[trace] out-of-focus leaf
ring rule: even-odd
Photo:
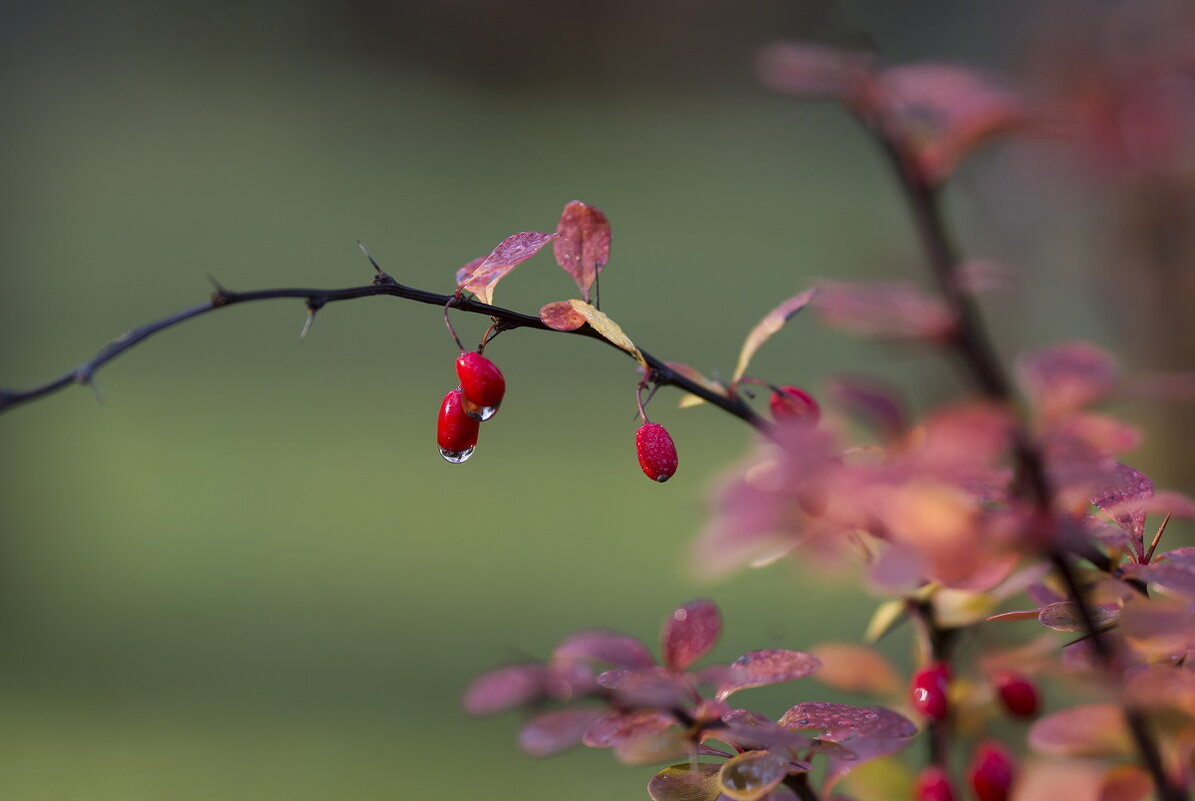
[[[666,362],[665,365],[676,373],[701,386],[714,394],[727,395],[726,387],[718,382],[708,378],[691,366],[677,362]],[[680,408],[688,408],[706,402],[702,398],[686,392],[679,404]]]
[[[797,651],[777,649],[767,649],[748,652],[729,665],[725,680],[719,687],[716,694],[717,700],[723,700],[730,695],[743,689],[765,686],[791,681],[811,675],[819,669],[821,662],[813,655]]]
[[[1076,760],[1054,760],[1030,759],[1018,767],[1014,794],[1010,797],[1018,801],[1097,801],[1103,769],[1098,763]]]
[[[689,694],[690,688],[683,676],[674,674],[663,667],[651,666],[639,668],[620,668],[604,672],[597,677],[597,683],[601,686],[616,692],[621,703],[629,707],[669,709],[683,703]]]
[[[1114,473],[1109,482],[1095,493],[1091,499],[1092,503],[1102,510],[1107,511],[1111,508],[1126,501],[1150,498],[1155,495],[1154,482],[1142,473],[1122,463],[1117,463]],[[1144,557],[1144,546],[1142,540],[1147,515],[1139,510],[1128,514],[1119,514],[1114,518],[1118,524],[1132,535],[1130,542],[1139,560]]]
[[[1195,674],[1185,668],[1161,664],[1154,664],[1133,674],[1127,686],[1128,696],[1136,707],[1153,710],[1158,718],[1188,732],[1195,717]],[[1186,631],[1174,631],[1175,639],[1180,642],[1180,653],[1190,650],[1195,634],[1191,629],[1191,611],[1187,610]]]
[[[574,311],[584,317],[591,327],[616,346],[630,353],[647,369],[647,364],[639,350],[616,323],[608,316],[588,303],[577,299],[571,299],[567,302],[572,305]]]
[[[862,52],[841,50],[815,44],[799,43],[776,43],[763,48],[757,58],[757,71],[764,84],[776,91],[803,97],[841,97],[851,93],[855,85],[867,77],[873,62],[872,55]]]
[[[1053,713],[1042,718],[1033,724],[1028,735],[1028,743],[1033,750],[1043,755],[1058,756],[1117,757],[1131,753],[1132,745],[1124,720],[1122,711],[1115,703],[1085,705]]]
[[[664,664],[671,670],[683,670],[708,653],[716,643],[721,633],[721,617],[715,602],[705,599],[697,599],[675,609],[665,621],[661,635],[661,641]]]
[[[966,591],[943,587],[934,594],[932,601],[935,619],[938,625],[949,628],[955,628],[970,625],[986,619],[997,604],[997,599],[988,593]]]
[[[876,643],[890,632],[907,617],[907,606],[902,600],[889,600],[881,603],[873,613],[864,635],[864,641],[870,643]]]
[[[818,645],[810,650],[822,661],[822,667],[815,675],[818,680],[831,687],[850,692],[883,695],[899,692],[901,685],[901,679],[889,661],[874,649],[854,643],[842,642],[826,642]]]
[[[828,795],[831,788],[846,775],[874,760],[898,753],[906,748],[911,741],[909,737],[865,737],[850,740],[851,758],[831,756],[823,782],[822,790],[824,795]]]
[[[539,313],[540,318],[548,327],[558,331],[571,331],[581,327],[587,322],[586,318],[575,310],[570,301],[555,301],[542,306]]]
[[[900,436],[907,429],[907,416],[905,405],[896,388],[870,377],[838,375],[826,382],[826,395],[848,414],[876,430],[884,440],[890,441]]]
[[[764,796],[779,784],[788,773],[789,759],[784,755],[765,750],[752,750],[738,755],[724,763],[719,773],[719,783],[723,793],[736,801],[756,801]]]
[[[489,715],[522,705],[538,698],[545,692],[549,672],[545,666],[537,663],[527,663],[506,666],[485,673],[473,680],[463,696],[462,703],[464,710],[470,715]]]
[[[1133,643],[1137,651],[1152,661],[1169,661],[1168,656],[1184,653],[1195,648],[1195,610],[1191,602],[1162,598],[1145,599],[1135,595],[1127,600],[1120,614],[1119,621],[1121,634]],[[1192,681],[1195,682],[1195,673],[1191,673]]]
[[[954,323],[952,314],[942,301],[926,294],[912,285],[896,283],[848,283],[828,282],[821,285],[821,291],[814,302],[823,323],[829,326],[843,329],[859,335],[887,339],[941,340],[952,330]]]
[[[914,792],[914,779],[912,770],[900,760],[890,757],[881,757],[868,760],[844,778],[840,788],[852,798],[865,799],[869,801],[909,801],[913,799],[920,801],[942,801],[941,797],[918,795]],[[841,797],[836,793],[835,798]]]
[[[1133,566],[1127,569],[1130,575],[1155,586],[1167,593],[1177,595],[1189,599],[1195,599],[1195,547],[1186,547],[1165,553],[1149,564]]]
[[[638,710],[616,710],[608,712],[595,720],[585,732],[582,741],[586,746],[599,748],[613,747],[620,742],[648,734],[655,734],[677,724],[675,717],[665,711],[637,709]]]
[[[1017,359],[1016,370],[1024,389],[1044,417],[1049,418],[1081,408],[1103,398],[1113,390],[1119,377],[1119,369],[1114,359],[1104,350],[1088,342],[1074,341],[1049,346],[1023,354]]]
[[[645,734],[641,736],[620,741],[614,747],[614,755],[621,762],[628,764],[648,764],[677,758],[693,751],[694,747],[686,732],[678,728],[672,728],[663,731]]]
[[[1105,511],[1109,514],[1118,517],[1122,515],[1134,515],[1142,513],[1148,514],[1153,513],[1183,518],[1195,518],[1195,500],[1183,494],[1171,491],[1157,492],[1152,498],[1143,498],[1128,500],[1111,506]]]
[[[559,753],[580,744],[584,733],[595,720],[603,714],[603,710],[596,708],[563,708],[544,713],[535,717],[522,728],[519,735],[519,743],[522,750],[531,756],[544,757]]]
[[[553,653],[553,661],[580,659],[607,662],[624,667],[645,667],[653,664],[654,660],[647,648],[640,640],[625,634],[602,629],[589,629],[576,632],[559,644]]]
[[[990,616],[986,619],[990,622],[1015,621],[1034,619],[1038,619],[1040,614],[1040,609],[1030,609],[1028,610],[1018,610],[1005,612]]]
[[[734,382],[742,377],[751,359],[761,345],[782,328],[787,321],[811,302],[818,292],[815,287],[804,291],[784,301],[771,311],[750,331],[741,348],[733,378]]]
[[[740,709],[728,711],[722,718],[722,727],[711,730],[707,736],[729,743],[743,750],[775,748],[779,749],[800,749],[808,747],[812,743],[809,739],[793,730],[782,727],[766,716]]]
[[[660,771],[649,781],[648,787],[649,797],[655,801],[715,801],[721,793],[717,775],[721,768],[721,764],[696,764],[684,763],[671,766]]]
[[[1077,606],[1068,600],[1049,604],[1038,611],[1038,619],[1044,625],[1054,630],[1072,632],[1085,631],[1085,627]],[[1091,609],[1094,624],[1098,627],[1115,622],[1119,616],[1117,611],[1094,605]]]
[[[565,206],[557,226],[558,239],[553,243],[553,252],[559,265],[573,277],[579,288],[585,301],[589,301],[590,289],[597,275],[608,261],[611,237],[610,223],[600,210],[579,201],[571,201]]]
[[[1098,801],[1145,801],[1149,796],[1153,788],[1153,780],[1144,769],[1136,765],[1127,764],[1112,766],[1103,777],[1099,791]],[[1042,801],[1053,801],[1060,796],[1055,795]]]
[[[492,303],[493,291],[496,284],[517,265],[532,257],[549,242],[557,238],[556,233],[522,232],[508,237],[496,246],[493,251],[478,264],[465,280],[461,281],[458,274],[458,289],[470,291],[485,303]]]
[[[881,73],[880,79],[889,116],[897,121],[916,153],[925,176],[932,181],[941,181],[948,177],[960,161],[987,139],[1016,128],[1025,122],[1026,114],[1021,100],[991,76],[958,65],[916,64],[891,68]]]

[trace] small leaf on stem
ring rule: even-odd
[[[666,620],[661,634],[662,652],[665,666],[671,670],[684,670],[709,652],[717,642],[721,631],[721,618],[717,607],[711,600],[699,599],[685,604],[673,611]]]
[[[608,261],[611,235],[610,225],[604,214],[596,208],[579,201],[572,201],[565,206],[556,229],[558,237],[553,244],[554,255],[560,266],[574,278],[586,303],[590,298],[590,289],[598,274]]]
[[[786,300],[771,311],[750,331],[741,348],[733,378],[734,382],[742,377],[751,359],[762,344],[781,329],[787,321],[812,301],[819,291],[815,288],[811,288]]]
[[[490,254],[484,258],[462,279],[462,275],[469,265],[457,273],[458,289],[470,291],[484,303],[492,303],[494,287],[502,278],[519,264],[533,256],[548,243],[556,239],[559,234],[535,232],[521,232],[508,237],[498,244]]]

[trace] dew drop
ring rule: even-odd
[[[466,409],[466,414],[471,418],[479,421],[484,422],[493,417],[499,409],[495,406],[491,406],[479,407],[471,406]]]
[[[439,451],[442,457],[448,462],[454,464],[462,463],[468,460],[473,454],[475,447],[471,447],[460,451],[451,451],[440,448]]]

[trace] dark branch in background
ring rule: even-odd
[[[955,329],[950,343],[954,353],[985,396],[1011,410],[1016,408],[1014,395],[973,300],[961,283],[958,274],[959,259],[943,218],[938,185],[932,182],[920,167],[916,156],[900,133],[891,129],[878,110],[860,109],[860,120],[874,135],[896,175],[907,202],[931,272],[954,317]],[[1035,447],[1024,423],[1017,418],[1013,445],[1019,485],[1028,494],[1037,511],[1038,523],[1051,539],[1057,534],[1057,519],[1054,509],[1053,494],[1040,451]],[[1115,677],[1116,657],[1096,622],[1085,592],[1063,547],[1051,541],[1048,554],[1052,566],[1061,578],[1087,632],[1096,659],[1110,677]],[[1165,771],[1158,746],[1141,711],[1127,704],[1123,709],[1125,720],[1143,764],[1151,775],[1161,801],[1187,801],[1187,792],[1171,783]],[[1092,547],[1080,554],[1106,573],[1113,569],[1110,559]]]
[[[549,328],[539,317],[484,303],[463,295],[446,295],[413,288],[397,282],[379,269],[372,285],[331,290],[298,288],[269,289],[238,293],[218,286],[209,301],[128,331],[104,347],[89,360],[59,377],[39,386],[24,391],[0,390],[0,413],[54,393],[74,384],[91,384],[97,371],[107,363],[156,333],[218,309],[240,303],[276,299],[304,299],[310,316],[329,303],[375,296],[390,296],[441,307],[450,306],[463,312],[491,317],[501,330],[526,328],[555,333],[566,333],[598,340],[628,355],[587,324],[571,332],[562,332]],[[660,386],[673,386],[697,396],[758,429],[765,431],[767,424],[742,398],[715,393],[677,373],[650,353],[640,350],[651,371],[649,381]]]

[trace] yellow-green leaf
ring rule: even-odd
[[[734,382],[742,377],[751,359],[762,344],[781,329],[786,322],[799,311],[810,303],[817,293],[817,288],[812,288],[786,300],[770,312],[751,330],[742,346],[733,377]]]
[[[905,602],[898,600],[891,600],[881,603],[875,610],[864,635],[864,640],[869,643],[874,643],[880,640],[903,620],[906,612]]]
[[[612,343],[631,354],[647,369],[647,364],[639,350],[623,331],[620,326],[607,315],[585,301],[571,298],[568,302],[577,313],[584,317],[591,327]]]

